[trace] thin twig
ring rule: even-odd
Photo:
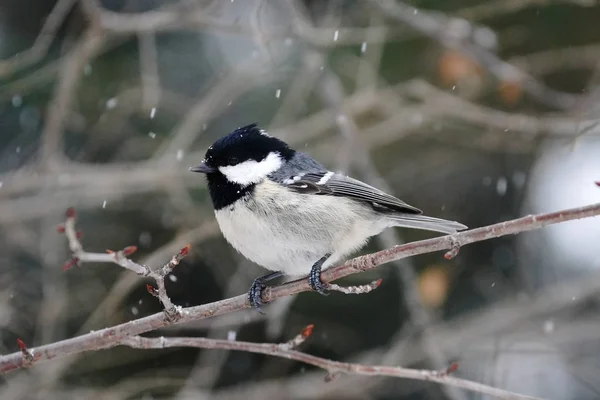
[[[127,257],[137,251],[136,246],[130,246],[118,251],[107,250],[107,253],[91,253],[84,250],[79,238],[79,232],[75,229],[76,214],[74,209],[69,208],[66,213],[66,219],[64,225],[59,225],[58,232],[64,232],[67,238],[73,257],[63,265],[63,270],[70,269],[71,267],[78,266],[85,262],[110,263],[116,264],[141,276],[153,278],[157,285],[156,290],[149,285],[147,287],[149,293],[158,298],[163,305],[165,310],[165,316],[170,320],[174,322],[181,317],[181,307],[174,305],[168,295],[166,289],[164,281],[166,276],[172,271],[189,252],[190,248],[189,244],[180,250],[177,254],[173,255],[169,261],[157,270],[153,270],[148,266],[136,263]]]
[[[478,393],[490,395],[502,399],[539,399],[536,397],[523,395],[475,382],[451,376],[459,365],[453,364],[441,371],[412,369],[399,367],[366,365],[353,363],[339,362],[315,356],[296,350],[312,333],[313,326],[309,325],[291,340],[280,344],[257,343],[197,337],[169,337],[147,338],[139,336],[126,337],[119,344],[139,349],[158,349],[182,347],[189,347],[207,349],[220,349],[240,351],[262,354],[289,359],[312,365],[327,371],[326,381],[342,374],[373,376],[385,376],[434,382],[464,389]]]
[[[455,245],[463,246],[467,244],[538,229],[553,224],[600,215],[600,203],[544,214],[532,215],[484,227],[461,232],[450,236],[444,236],[405,244],[355,258],[335,267],[325,270],[322,275],[322,279],[325,283],[397,260],[416,255],[451,249]],[[41,346],[36,350],[33,362],[47,360],[83,352],[114,347],[127,336],[137,335],[176,323],[164,318],[163,312],[72,338]],[[181,316],[177,323],[187,322],[222,315],[250,307],[246,294],[199,306],[182,309]],[[268,287],[263,291],[262,302],[269,302],[278,298],[311,290],[306,278],[274,287]],[[0,373],[26,367],[21,352],[14,352],[0,357]]]

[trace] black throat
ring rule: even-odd
[[[207,178],[209,191],[213,204],[215,210],[219,210],[229,206],[247,195],[251,194],[255,187],[255,184],[251,184],[247,186],[244,186],[228,181],[226,177],[220,172],[206,174]]]

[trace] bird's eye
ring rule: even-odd
[[[231,165],[235,165],[239,163],[239,161],[237,157],[233,157],[233,156],[228,158],[228,164]]]

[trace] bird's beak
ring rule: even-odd
[[[209,166],[203,162],[196,166],[194,166],[189,168],[189,171],[193,172],[202,173],[206,174],[216,172],[216,169]]]

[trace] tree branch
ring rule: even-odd
[[[30,48],[18,54],[7,60],[0,60],[0,78],[20,70],[38,62],[47,54],[51,44],[55,38],[57,33],[74,4],[76,0],[59,0],[53,9],[47,17],[43,25],[39,34]]]
[[[241,351],[268,355],[293,360],[318,367],[328,372],[325,381],[334,379],[341,374],[372,376],[385,376],[433,382],[456,387],[483,394],[489,395],[503,399],[539,399],[536,397],[519,394],[449,375],[457,369],[458,364],[453,364],[441,371],[413,369],[399,367],[367,365],[352,363],[339,362],[315,356],[296,350],[312,333],[313,325],[309,325],[302,330],[300,334],[287,342],[279,344],[261,343],[194,337],[169,337],[147,338],[139,336],[133,336],[122,339],[119,344],[139,349],[159,349],[179,347],[188,347],[208,349],[219,349]]]
[[[62,141],[63,129],[71,108],[82,73],[83,67],[99,50],[106,40],[96,28],[90,28],[85,32],[77,45],[62,62],[59,72],[58,81],[54,88],[53,99],[49,102],[47,110],[47,119],[43,133],[40,166],[40,170],[51,170],[58,161],[62,161],[63,156]]]
[[[457,49],[475,60],[491,74],[502,82],[518,82],[527,93],[543,104],[559,109],[568,110],[575,106],[582,96],[554,90],[532,76],[499,58],[496,54],[479,45],[468,42],[464,36],[453,37],[447,29],[454,21],[464,24],[467,20],[454,20],[442,13],[418,9],[400,2],[385,0],[371,0],[372,3],[380,9],[388,17],[403,23],[412,29],[436,41],[441,45],[445,47]],[[469,32],[474,30],[472,24],[468,22]]]
[[[429,239],[392,247],[378,252],[357,257],[342,264],[325,270],[322,275],[323,282],[328,282],[393,261],[416,255],[451,249],[471,243],[537,229],[553,224],[600,215],[600,202],[591,205],[542,214],[528,216],[451,235]],[[48,360],[82,352],[110,348],[118,345],[128,336],[137,335],[170,325],[213,317],[250,307],[246,294],[207,304],[182,309],[180,318],[176,322],[164,318],[164,313],[159,313],[83,335],[31,349],[33,360],[26,361],[20,351],[0,357],[0,373],[26,367],[38,361]],[[269,302],[278,298],[311,290],[306,278],[274,287],[267,287],[263,292],[263,302]]]
[[[189,252],[190,246],[189,244],[183,248],[159,269],[153,270],[149,267],[135,262],[127,257],[137,251],[137,246],[130,246],[118,251],[107,250],[107,254],[97,253],[90,253],[85,251],[79,239],[79,232],[75,229],[76,214],[74,208],[69,208],[66,213],[66,220],[64,224],[59,226],[57,230],[66,235],[73,257],[63,265],[63,270],[69,269],[80,264],[85,262],[112,263],[116,264],[141,276],[149,277],[155,280],[158,289],[151,288],[153,286],[147,285],[148,292],[159,299],[163,305],[165,310],[165,315],[169,320],[174,322],[181,317],[181,307],[174,305],[167,294],[164,282],[165,277],[172,271]]]

